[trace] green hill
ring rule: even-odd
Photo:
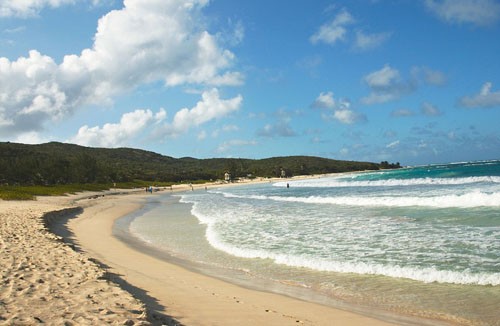
[[[127,182],[138,180],[156,182],[169,182],[173,183],[202,181],[222,179],[225,172],[230,172],[233,178],[253,176],[254,177],[273,177],[280,176],[282,168],[288,176],[318,174],[366,170],[375,170],[389,166],[366,162],[343,161],[317,157],[303,156],[276,157],[256,160],[250,159],[214,158],[210,159],[180,158],[174,158],[143,150],[128,148],[118,148],[114,149],[85,147],[77,145],[54,142],[36,145],[30,145],[6,142],[0,142],[0,184],[35,185],[49,185],[79,183],[96,183]]]

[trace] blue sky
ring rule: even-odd
[[[263,158],[274,156],[307,155],[350,160],[401,162],[406,165],[500,158],[500,0],[364,0],[338,1],[277,0],[273,1],[195,0],[188,1],[174,0],[0,0],[0,141],[31,143],[58,141],[98,147],[135,147],[175,157],[191,156],[199,158],[222,157]]]

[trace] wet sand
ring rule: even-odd
[[[187,325],[281,325],[294,324],[317,325],[388,325],[388,323],[357,314],[275,294],[248,289],[210,277],[192,271],[153,256],[138,251],[112,236],[112,228],[115,220],[140,208],[143,203],[142,195],[99,199],[96,204],[86,208],[78,218],[70,220],[68,224],[70,231],[75,234],[76,241],[87,253],[110,267],[114,273],[121,275],[129,283],[145,291],[149,297],[155,300],[155,314],[172,316],[177,321]]]
[[[189,270],[164,259],[137,250],[113,236],[113,224],[117,219],[135,211],[144,205],[146,193],[97,196],[87,194],[65,197],[40,198],[34,202],[0,202],[1,264],[0,324],[33,324],[41,322],[66,325],[93,324],[139,325],[143,324],[232,325],[389,325],[392,323],[367,316],[277,294],[246,288]],[[48,226],[54,232],[64,236],[65,240],[49,231]]]

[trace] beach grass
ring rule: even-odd
[[[36,200],[36,196],[60,196],[69,194],[73,194],[84,191],[102,191],[114,188],[126,189],[141,188],[146,187],[151,185],[164,187],[172,185],[169,183],[153,183],[149,181],[136,180],[129,182],[122,182],[114,184],[74,184],[52,185],[32,185],[28,186],[24,185],[0,185],[0,199],[5,200]]]

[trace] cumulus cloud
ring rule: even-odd
[[[219,118],[239,109],[242,101],[242,96],[237,96],[229,100],[220,99],[218,89],[214,89],[204,92],[201,96],[202,98],[192,109],[184,108],[180,110],[175,114],[171,123],[165,122],[167,114],[164,108],[155,113],[150,110],[137,110],[124,114],[118,123],[106,123],[102,127],[98,126],[90,127],[87,124],[81,127],[76,135],[69,140],[74,143],[87,146],[110,147],[123,146],[128,144],[132,138],[147,130],[150,137],[160,138],[166,136],[173,136],[185,133],[193,127],[201,125],[211,120]],[[207,135],[205,131],[201,131],[198,135],[199,140],[205,139]]]
[[[319,30],[310,37],[311,43],[316,44],[320,42],[332,45],[339,41],[343,41],[347,32],[347,26],[354,23],[355,21],[354,19],[348,11],[342,8],[341,12],[336,15],[333,20],[320,26]]]
[[[450,23],[469,23],[482,26],[494,24],[500,20],[500,3],[495,0],[426,0],[425,4],[427,8],[441,19]]]
[[[118,123],[106,123],[102,127],[98,126],[90,127],[87,124],[81,127],[76,135],[68,141],[87,146],[110,147],[123,146],[128,144],[130,140],[138,135],[147,129],[152,130],[148,133],[154,137],[161,137],[181,134],[186,132],[191,128],[205,123],[211,120],[222,117],[236,110],[241,106],[242,100],[241,96],[226,100],[220,98],[217,88],[203,93],[202,98],[192,109],[185,108],[181,109],[175,114],[171,123],[164,123],[167,117],[166,112],[162,107],[158,112],[154,113],[150,110],[143,109],[123,114],[123,115]],[[206,132],[202,131],[198,135],[198,139],[203,139],[207,136]]]
[[[473,96],[468,96],[462,97],[459,101],[459,105],[463,107],[470,108],[485,108],[500,107],[500,91],[492,91],[493,84],[491,82],[487,82],[483,84],[483,85],[479,93]]]
[[[412,92],[416,87],[415,81],[411,80],[404,80],[401,76],[399,71],[386,64],[382,69],[378,70],[367,75],[362,79],[370,89],[371,91],[370,95],[362,98],[361,103],[368,104],[385,103],[399,98],[403,95]]]
[[[364,116],[352,110],[346,109],[338,109],[340,110],[335,110],[333,117],[340,122],[344,124],[352,124],[359,121],[365,120]]]
[[[30,51],[28,57],[21,57],[13,61],[0,57],[0,121],[8,122],[9,128],[2,128],[2,133],[11,135],[30,131],[43,130],[46,121],[63,118],[82,106],[89,104],[111,103],[113,96],[132,90],[141,84],[162,81],[168,86],[192,84],[205,85],[240,85],[244,77],[239,72],[229,70],[235,58],[233,53],[221,47],[216,37],[205,30],[203,17],[201,11],[208,1],[204,0],[185,1],[181,0],[125,0],[123,9],[110,11],[99,20],[92,47],[85,49],[78,55],[66,55],[60,64],[35,50]],[[55,0],[46,3],[63,4]]]
[[[367,75],[364,79],[370,88],[377,90],[384,90],[390,88],[392,88],[395,83],[399,82],[400,78],[400,74],[398,70],[392,68],[388,65],[386,65],[381,69],[371,73]]]
[[[390,38],[391,33],[375,33],[369,34],[362,31],[357,31],[354,46],[358,50],[363,51],[372,49],[378,47]]]
[[[70,142],[86,146],[109,147],[114,147],[126,145],[130,139],[138,134],[154,121],[154,122],[158,122],[165,118],[165,114],[162,108],[158,113],[154,114],[151,110],[136,110],[122,115],[119,123],[107,123],[100,127],[99,126],[91,127],[84,125],[78,131],[77,135],[70,139]]]
[[[29,132],[18,136],[18,137],[13,141],[17,143],[30,144],[38,144],[50,141],[51,140],[44,137],[41,137],[39,133],[37,132]]]
[[[8,127],[1,130],[8,133],[36,131],[41,129],[40,121],[51,120],[58,120],[70,112],[69,105],[70,100],[62,88],[58,80],[57,65],[50,57],[42,55],[36,51],[30,51],[28,58],[20,58],[16,61],[12,62],[5,58],[0,58],[0,121],[8,121]],[[1,131],[0,135],[4,135]]]
[[[334,119],[344,124],[351,124],[362,121],[366,120],[365,116],[352,110],[350,101],[347,99],[335,99],[333,92],[329,91],[330,92],[321,92],[311,106],[314,108],[319,108],[323,110],[322,115],[323,120],[330,120]]]
[[[393,101],[413,92],[419,87],[427,85],[434,86],[443,86],[446,82],[446,77],[444,73],[424,66],[420,67],[412,67],[410,71],[409,77],[404,78],[398,70],[387,64],[384,67],[367,75],[363,79],[364,83],[368,86],[371,92],[368,96],[361,98],[361,102],[368,105],[388,102]]]
[[[348,28],[357,23],[355,18],[344,8],[330,21],[320,26],[319,28],[309,39],[312,44],[324,43],[326,44],[333,45],[340,41],[347,41],[352,42],[354,49],[358,51],[364,51],[373,49],[381,45],[390,38],[391,34],[386,32],[380,33],[368,33],[358,29],[355,34]],[[329,8],[327,12],[333,11],[335,6]]]
[[[333,92],[321,92],[320,94],[313,103],[311,107],[318,108],[330,108],[330,109],[335,107],[336,103]]]
[[[241,95],[235,97],[230,99],[221,99],[218,90],[214,88],[208,91],[203,92],[201,96],[203,98],[192,108],[183,108],[176,113],[173,118],[173,121],[164,125],[156,131],[156,136],[159,137],[170,135],[177,135],[187,132],[190,128],[198,126],[211,120],[221,118],[240,109],[243,99]]]

